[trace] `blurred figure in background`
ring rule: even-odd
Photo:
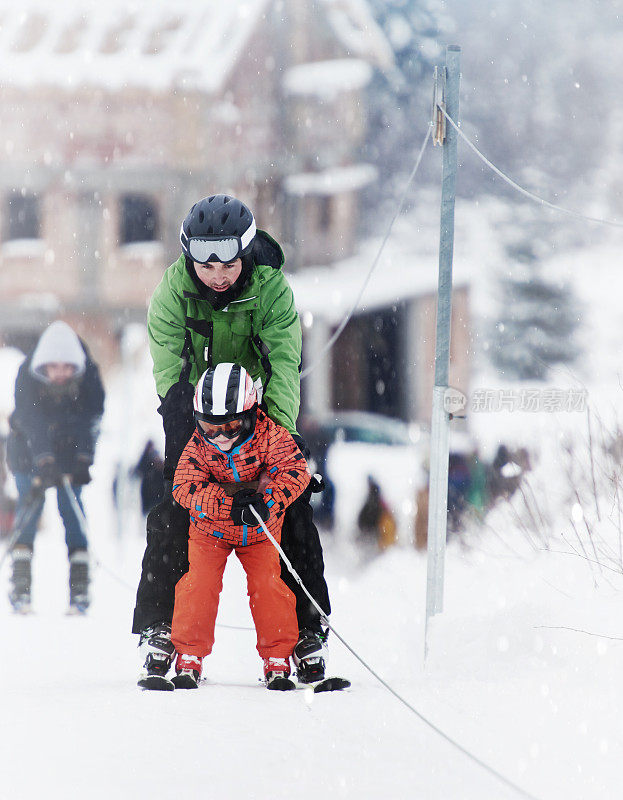
[[[379,550],[384,550],[396,543],[396,523],[393,515],[386,501],[382,496],[380,486],[372,476],[368,476],[368,492],[363,506],[358,516],[359,539],[365,542],[374,543]]]
[[[449,457],[448,482],[448,531],[457,532],[461,526],[461,520],[467,506],[471,480],[468,460],[464,453],[456,453],[450,452]]]
[[[140,480],[141,511],[145,517],[151,509],[163,500],[165,492],[163,473],[164,460],[156,448],[154,443],[150,438],[147,442],[139,460],[133,470],[134,474],[138,476]]]
[[[487,507],[488,502],[487,491],[487,468],[480,455],[478,448],[475,448],[469,459],[470,484],[467,499],[470,506],[477,519],[482,519]]]
[[[523,447],[511,452],[506,445],[501,444],[498,448],[490,468],[488,477],[487,488],[490,504],[493,505],[498,499],[509,500],[521,484],[525,473],[529,471],[531,467],[528,451]]]
[[[90,473],[104,402],[104,392],[97,366],[91,359],[85,345],[66,323],[57,320],[45,330],[32,353],[19,368],[15,388],[15,410],[11,416],[7,450],[8,466],[14,474],[18,492],[15,539],[11,546],[12,576],[9,598],[15,611],[25,613],[31,610],[31,563],[37,526],[43,509],[45,491],[53,486],[56,490],[58,508],[63,522],[70,566],[70,611],[77,613],[85,612],[89,604],[88,544],[84,528],[81,490],[91,479]]]
[[[3,432],[0,436],[0,539],[5,539],[10,533],[13,527],[15,516],[15,499],[7,493],[7,485],[8,471],[6,463],[6,436]]]

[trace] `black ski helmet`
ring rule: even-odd
[[[183,253],[193,261],[204,264],[211,261],[230,262],[249,253],[252,247],[256,232],[256,224],[252,213],[244,203],[228,195],[219,194],[203,198],[193,206],[182,223],[180,231],[180,240]]]

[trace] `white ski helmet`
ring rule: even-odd
[[[206,431],[198,421],[216,426],[224,426],[224,434],[230,438],[236,437],[234,446],[242,442],[252,434],[255,427],[258,396],[253,380],[243,366],[225,361],[205,371],[198,382],[195,392],[193,406],[197,429],[201,435],[209,440],[214,437],[206,436]],[[232,433],[225,432],[225,424],[240,420],[240,428],[232,426]]]

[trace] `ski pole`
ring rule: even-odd
[[[86,517],[78,501],[70,479],[70,475],[63,475],[62,482],[64,489],[81,528],[85,539],[87,538],[87,522]]]
[[[94,551],[92,543],[88,538],[87,533],[87,521],[86,516],[79,504],[69,476],[65,475],[63,478],[63,485],[73,510],[77,517],[87,541],[91,559],[96,566],[109,574],[115,580],[129,590],[134,591],[135,587],[131,585],[113,571],[102,562]]]
[[[0,569],[1,569],[7,557],[24,529],[32,520],[37,510],[38,504],[44,493],[44,491],[40,484],[33,483],[25,504],[21,510],[18,519],[15,520],[13,530],[5,548],[4,552],[0,558]]]

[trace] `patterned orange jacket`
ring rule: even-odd
[[[217,446],[209,443],[195,431],[186,445],[176,468],[173,485],[173,496],[178,503],[190,511],[190,535],[213,536],[235,547],[251,545],[268,539],[260,526],[235,525],[231,517],[232,499],[219,484],[237,482],[242,483],[257,480],[263,471],[267,471],[271,479],[264,489],[263,498],[271,513],[265,526],[279,542],[284,510],[307,489],[311,476],[306,462],[290,433],[258,409],[255,430],[251,437],[228,452],[221,451]]]

